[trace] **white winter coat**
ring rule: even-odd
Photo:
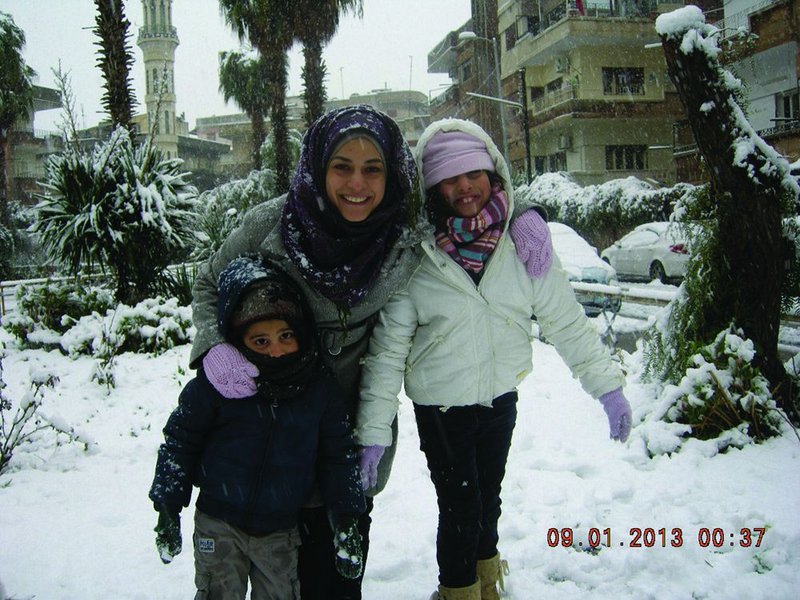
[[[415,250],[421,254],[420,264],[404,290],[395,294],[382,309],[367,352],[362,360],[361,397],[357,418],[356,438],[360,445],[390,445],[391,423],[396,414],[402,381],[407,394],[416,404],[440,406],[491,405],[493,399],[516,388],[532,368],[532,315],[536,316],[543,335],[552,342],[588,394],[598,397],[625,384],[623,376],[577,301],[557,256],[547,274],[532,281],[517,256],[507,225],[477,284],[448,254],[438,248],[432,235]],[[436,131],[458,129],[484,140],[508,195],[511,215],[513,211],[513,192],[507,167],[494,142],[479,128],[470,122],[447,118],[428,127],[415,147],[418,166],[426,143]]]

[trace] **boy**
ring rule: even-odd
[[[233,259],[219,277],[218,326],[225,339],[258,369],[255,393],[247,398],[226,399],[209,382],[203,370],[186,385],[164,429],[165,441],[159,449],[155,478],[149,496],[159,514],[155,541],[163,562],[168,563],[181,551],[179,511],[190,502],[193,484],[200,488],[196,504],[194,543],[196,597],[209,600],[245,598],[249,578],[253,600],[300,598],[297,579],[298,513],[317,484],[334,527],[338,570],[343,576],[354,578],[361,574],[361,541],[356,528],[357,517],[365,509],[353,440],[340,389],[320,363],[313,317],[296,285],[277,266],[246,256]]]

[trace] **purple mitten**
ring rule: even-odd
[[[518,258],[525,264],[528,275],[532,278],[537,278],[546,274],[551,266],[554,253],[550,231],[546,222],[535,209],[529,209],[513,221],[510,228],[510,233],[515,245]]]
[[[626,441],[629,435],[631,428],[631,422],[632,418],[630,405],[622,392],[622,388],[618,388],[600,396],[599,400],[603,406],[608,418],[611,438],[622,442]]]
[[[362,483],[362,488],[366,490],[377,485],[377,471],[379,462],[385,451],[385,446],[377,445],[372,445],[359,448],[359,467]]]
[[[242,398],[254,395],[258,389],[254,379],[259,373],[257,367],[248,361],[235,347],[228,343],[220,343],[210,349],[203,359],[203,367],[208,380],[218,392],[227,398]]]

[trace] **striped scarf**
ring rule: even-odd
[[[508,210],[508,198],[500,186],[495,186],[492,190],[489,200],[482,210],[474,217],[447,217],[444,222],[444,230],[436,232],[436,244],[443,250],[455,261],[466,270],[478,273],[482,270],[488,258],[495,248],[502,233]]]

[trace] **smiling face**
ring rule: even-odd
[[[386,167],[378,149],[372,141],[365,137],[360,137],[348,141],[339,147],[332,156],[327,166],[325,181],[328,199],[337,209],[345,220],[352,222],[360,222],[365,220],[383,200],[386,182]]]
[[[483,170],[475,170],[442,180],[438,185],[439,192],[447,209],[455,216],[469,218],[474,217],[482,210],[489,200],[491,189],[491,184],[487,172]]]
[[[259,354],[275,358],[294,353],[299,350],[299,344],[295,333],[285,320],[277,319],[269,319],[257,321],[248,326],[243,337],[243,343],[249,349]]]

